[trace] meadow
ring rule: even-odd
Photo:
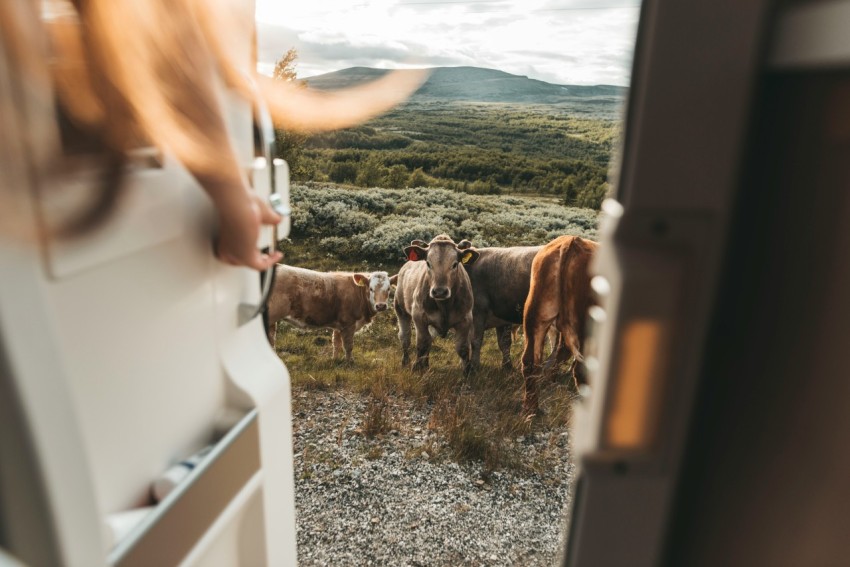
[[[411,449],[413,455],[426,451],[432,460],[480,461],[486,471],[501,468],[533,469],[548,466],[545,453],[534,459],[520,458],[513,441],[518,437],[566,427],[575,390],[564,375],[546,383],[541,393],[541,412],[531,420],[521,415],[522,381],[517,367],[522,345],[521,334],[511,349],[515,368],[504,371],[492,329],[486,333],[479,372],[464,379],[450,337],[433,341],[430,370],[417,374],[402,366],[394,311],[378,314],[372,324],[355,335],[353,364],[331,360],[330,330],[302,330],[280,324],[275,349],[288,366],[296,392],[345,389],[368,397],[361,433],[378,439],[395,429],[400,410],[396,399],[411,401],[430,413],[428,428],[442,441]],[[415,238],[426,240],[444,232],[458,241],[465,237],[478,247],[542,244],[564,233],[597,239],[597,210],[566,207],[558,198],[546,197],[470,195],[442,188],[370,189],[326,183],[310,183],[292,186],[293,222],[291,238],[280,243],[286,264],[324,271],[386,271],[394,275],[403,263],[402,248]]]

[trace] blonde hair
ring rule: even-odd
[[[90,137],[105,163],[104,190],[87,212],[54,231],[68,235],[83,231],[103,220],[115,201],[124,156],[142,142],[169,151],[204,183],[242,183],[242,171],[228,136],[220,98],[222,85],[246,100],[258,94],[266,101],[277,126],[300,131],[327,130],[355,125],[391,108],[419,87],[425,75],[414,72],[395,72],[371,84],[335,93],[317,93],[286,82],[261,77],[233,55],[254,37],[254,22],[230,0],[49,0],[3,0],[0,4],[0,41],[20,80],[50,81],[58,110],[77,134]],[[11,105],[9,100],[2,100],[3,112]]]

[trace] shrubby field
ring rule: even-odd
[[[553,460],[544,453],[531,460],[522,457],[516,438],[538,432],[554,433],[566,431],[573,391],[565,376],[544,386],[541,392],[542,414],[532,421],[521,416],[522,382],[518,369],[507,371],[500,369],[501,359],[492,330],[486,333],[479,373],[464,379],[450,338],[434,340],[430,369],[422,375],[402,367],[394,310],[389,310],[355,336],[353,365],[331,360],[330,331],[299,330],[281,324],[275,349],[290,369],[294,387],[299,391],[344,389],[356,391],[368,397],[366,414],[360,417],[362,434],[379,439],[400,426],[399,399],[417,404],[431,415],[427,428],[436,435],[427,447],[410,452],[414,456],[426,450],[432,460],[480,461],[486,471],[505,467],[533,471],[550,466]],[[281,243],[285,263],[317,270],[371,271],[380,270],[396,273],[403,262],[402,249],[413,239],[429,240],[442,232],[458,241],[466,237],[479,247],[541,244],[565,233],[597,239],[597,210],[565,207],[558,199],[521,196],[475,196],[438,188],[391,189],[346,187],[322,182],[292,186],[293,225],[291,238]],[[518,364],[522,343],[521,335],[512,350],[513,360]]]
[[[567,205],[597,208],[608,191],[607,166],[618,139],[621,121],[612,117],[588,115],[579,117],[570,106],[548,105],[453,102],[409,102],[363,126],[309,136],[278,132],[282,156],[290,162],[295,180],[326,181],[368,187],[440,187],[471,194],[542,194],[554,196]]]
[[[450,234],[457,242],[467,238],[477,247],[530,245],[543,244],[561,235],[570,234],[596,240],[598,212],[594,210],[568,207],[553,199],[512,196],[475,196],[438,188],[384,189],[377,188],[363,189],[323,183],[309,183],[292,187],[291,198],[293,206],[293,239],[308,239],[325,252],[341,257],[392,263],[402,257],[402,248],[415,239],[429,240],[440,233]]]

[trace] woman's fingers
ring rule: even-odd
[[[263,261],[264,265],[263,269],[267,269],[281,261],[283,258],[283,254],[280,252],[275,252],[269,255],[264,253],[264,259]]]
[[[271,254],[258,253],[248,267],[252,268],[259,271],[265,271],[279,261],[282,257],[282,253],[278,252]]]
[[[257,247],[257,241],[262,226],[280,223],[281,217],[259,196],[252,192],[246,194],[246,199],[242,202],[242,206],[236,206],[224,207],[219,210],[220,220],[218,243],[216,247],[217,255],[221,261],[231,265],[248,267],[260,271],[264,271],[282,259],[282,253],[276,251],[270,254],[264,254]]]
[[[282,252],[275,252],[272,254],[266,254],[254,249],[245,256],[221,253],[218,256],[219,260],[229,265],[249,267],[258,271],[264,271],[278,262],[283,258]]]
[[[262,224],[271,225],[278,224],[283,220],[281,215],[275,211],[267,201],[257,194],[253,192],[252,197],[260,213],[260,217]]]

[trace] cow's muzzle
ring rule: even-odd
[[[436,287],[430,289],[430,295],[433,299],[438,300],[445,300],[449,298],[451,294],[451,292],[448,288],[444,287]]]
[[[380,312],[381,311],[385,311],[387,308],[387,304],[385,303],[376,303],[375,306],[376,311]]]

